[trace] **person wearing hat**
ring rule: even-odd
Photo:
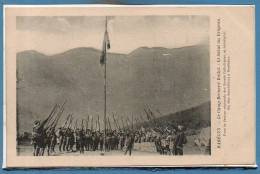
[[[38,120],[34,121],[34,122],[32,134],[32,139],[31,143],[33,146],[33,156],[38,156],[39,152],[39,150],[40,150],[38,146],[37,146],[40,134],[39,131],[40,122],[41,121]]]
[[[174,146],[175,151],[175,155],[183,155],[183,145],[187,143],[187,139],[185,134],[184,131],[184,127],[180,125],[178,127],[178,131],[175,141],[174,145],[175,147]]]
[[[39,120],[38,120],[34,121],[34,122],[32,134],[32,143],[34,148],[33,153],[34,156],[38,156],[41,155],[41,149],[43,140],[44,136],[43,138],[44,129],[44,125],[46,121],[42,122]]]
[[[54,127],[51,131],[51,150],[50,148],[52,154],[53,153],[57,153],[55,151],[55,147],[57,143],[57,137]]]
[[[125,155],[126,155],[128,151],[130,156],[131,156],[133,147],[134,145],[134,135],[130,134],[127,134],[125,141],[126,146]]]
[[[171,132],[171,140],[170,144],[171,152],[172,155],[175,155],[175,145],[176,135],[177,137],[176,133],[176,129],[173,129]]]
[[[45,144],[44,140],[46,136],[46,131],[44,129],[44,125],[47,123],[48,119],[46,119],[42,121],[38,120],[34,121],[33,129],[32,134],[32,141],[34,148],[33,155],[36,156],[43,156],[44,152]]]
[[[120,133],[119,139],[120,149],[121,150],[123,150],[125,139],[125,135],[124,137],[123,133]]]
[[[58,141],[59,147],[58,145],[59,151],[60,152],[62,152],[63,149],[62,148],[64,141],[64,128],[60,127],[59,128],[57,134]]]
[[[161,155],[162,153],[162,146],[161,135],[157,135],[155,141],[156,152],[160,153]]]

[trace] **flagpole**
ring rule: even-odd
[[[106,100],[107,96],[106,95],[106,88],[107,84],[106,75],[107,71],[106,58],[107,55],[106,50],[106,45],[104,48],[105,54],[104,69],[104,134],[103,147],[104,153],[106,149],[104,148],[106,148],[105,143],[106,145],[106,126],[107,128],[106,123]],[[105,32],[107,32],[107,18],[106,16],[105,27]],[[104,154],[105,153],[101,154],[104,155]]]

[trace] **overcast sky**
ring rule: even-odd
[[[138,16],[134,17],[109,17],[108,29],[111,46],[111,52],[128,53],[141,46],[154,47],[161,47],[172,48],[198,44],[202,44],[208,42],[209,19],[205,16]],[[30,50],[35,50],[49,55],[63,52],[76,47],[93,47],[101,50],[105,24],[105,17],[87,17],[83,16],[65,17],[21,17],[21,16],[17,18],[16,24],[17,32],[17,42],[18,44],[17,51]]]

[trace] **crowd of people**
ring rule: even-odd
[[[104,137],[104,131],[95,130],[80,128],[73,129],[68,127],[69,128],[59,127],[56,131],[54,128],[45,130],[40,122],[41,121],[36,121],[33,128],[32,138],[32,142],[34,149],[33,154],[34,156],[53,155],[58,153],[67,152],[78,152],[82,154],[88,151],[106,151],[121,150],[125,154],[129,153],[130,156],[131,154],[135,143],[141,143],[148,142],[155,145],[155,151],[163,155],[167,154],[178,155],[183,155],[183,146],[187,141],[186,137],[183,130],[183,126],[179,126],[177,130],[173,129],[172,131],[165,131],[164,133],[160,133],[155,131],[151,128],[144,128],[142,127],[133,131],[133,129],[115,130],[106,130],[106,133]]]
[[[129,153],[131,154],[132,147],[134,142],[134,134],[128,130],[128,132],[122,131],[106,131],[106,136],[104,136],[104,131],[96,131],[88,129],[87,130],[76,128],[78,129],[66,128],[66,129],[61,127],[56,131],[53,129],[46,131],[42,130],[38,121],[34,126],[32,139],[32,143],[34,148],[33,155],[36,156],[43,156],[46,151],[47,155],[54,155],[59,152],[76,152],[83,153],[86,151],[94,151],[101,150],[99,151],[123,150],[123,148],[128,149]]]
[[[147,142],[154,146],[153,151],[163,155],[167,154],[178,155],[183,155],[183,145],[187,143],[187,139],[184,132],[184,127],[180,125],[169,127],[163,124],[160,125],[155,122],[155,119],[151,119],[153,114],[151,110],[146,110],[148,119],[147,124],[140,124],[134,126],[133,121],[131,126],[126,127],[118,126],[112,129],[109,121],[109,129],[102,130],[100,129],[99,120],[95,130],[93,127],[93,116],[90,128],[88,128],[88,121],[82,119],[81,125],[78,128],[78,120],[74,121],[74,126],[72,126],[73,120],[72,114],[68,115],[64,123],[58,128],[58,124],[64,110],[65,101],[62,105],[55,105],[47,118],[42,121],[36,120],[34,123],[31,142],[33,146],[33,156],[53,155],[60,153],[78,152],[81,154],[88,151],[109,151],[120,150],[127,154],[131,155],[135,143],[143,143]],[[113,122],[117,123],[115,117]]]
[[[169,133],[166,133],[160,136],[157,136],[155,142],[156,151],[162,155],[183,155],[183,147],[187,142],[187,140],[186,135],[185,135],[183,126],[178,126],[177,132],[175,129]]]

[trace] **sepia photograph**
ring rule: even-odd
[[[3,168],[14,168],[85,167],[243,167],[256,167],[255,154],[256,150],[255,139],[255,105],[254,6],[149,6],[83,5],[31,6],[9,5],[4,7],[4,99]]]
[[[16,62],[17,128],[17,155],[22,156],[122,155],[138,156],[155,155],[211,155],[210,77],[209,40],[209,16],[203,16],[182,15],[180,16],[39,16],[16,16],[17,44]]]

